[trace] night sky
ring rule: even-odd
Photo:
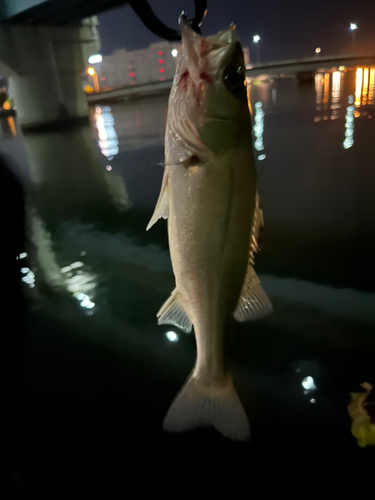
[[[237,31],[244,46],[253,47],[252,36],[258,34],[261,38],[261,60],[266,61],[313,56],[316,47],[321,46],[323,55],[337,55],[351,53],[351,33],[348,28],[350,22],[357,23],[359,29],[356,33],[356,53],[375,53],[375,2],[371,0],[326,0],[313,2],[285,0],[262,0],[258,1],[240,0],[208,0],[208,13],[201,27],[203,35],[211,35],[226,27],[233,21],[237,27]],[[118,49],[124,48],[130,50],[144,48],[160,39],[149,31],[135,14],[129,5],[99,15],[100,29],[103,55],[107,55]],[[185,10],[191,18],[194,14],[194,4],[192,0],[148,0],[158,18],[171,28],[177,28],[177,20],[181,11]]]

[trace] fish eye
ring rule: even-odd
[[[225,69],[223,79],[224,77],[224,83],[227,88],[231,91],[235,91],[239,89],[240,87],[244,85],[244,75],[243,71],[241,67],[236,68],[232,66],[229,66]]]

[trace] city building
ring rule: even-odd
[[[178,59],[181,52],[181,44],[175,43],[162,42],[151,44],[148,48],[134,51],[128,51],[124,49],[118,50],[111,55],[103,57],[101,62],[91,65],[96,71],[100,90],[102,90],[130,85],[136,85],[153,82],[162,81],[173,79]],[[86,83],[90,83],[90,76],[87,76]]]
[[[148,48],[134,51],[129,51],[122,49],[115,51],[112,55],[104,56],[100,62],[91,65],[94,69],[96,73],[93,77],[86,75],[85,84],[94,87],[93,78],[97,79],[99,90],[103,90],[126,86],[169,80],[173,79],[176,67],[176,64],[180,57],[182,48],[180,43],[162,42],[151,44]],[[244,47],[245,64],[249,64],[249,49]]]

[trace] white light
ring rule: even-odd
[[[178,50],[177,49],[173,49],[171,52],[171,53],[173,57],[177,57],[178,53]]]
[[[253,131],[256,138],[254,145],[257,151],[262,151],[264,148],[263,140],[264,122],[264,113],[262,109],[262,102],[255,102],[255,111],[254,124]]]
[[[357,25],[354,23],[350,23],[350,30],[354,31],[354,30],[358,29]]]
[[[169,341],[174,342],[178,341],[179,337],[178,336],[175,332],[171,331],[169,331],[165,333],[165,335]]]
[[[88,309],[92,309],[95,305],[95,303],[91,301],[89,297],[85,294],[81,293],[75,293],[74,295],[80,302],[80,306]]]
[[[260,36],[256,35],[253,37],[253,41],[256,43],[258,43],[260,40]]]
[[[72,263],[70,267],[72,269],[78,268],[83,266],[84,264],[81,262],[77,261],[77,262]]]
[[[312,390],[316,389],[316,386],[315,386],[313,377],[309,376],[308,376],[302,380],[302,386],[307,390]]]
[[[24,252],[20,254],[19,257],[21,259],[26,257],[27,255],[28,254]]]
[[[33,272],[29,270],[28,270],[26,275],[23,278],[22,276],[22,281],[26,283],[32,288],[35,286],[35,276]],[[27,268],[22,268],[25,269],[29,269]],[[23,272],[25,272],[24,270]]]
[[[258,160],[264,160],[266,157],[266,155],[264,154],[262,154],[258,156]]]
[[[316,53],[320,53],[321,52],[321,48],[319,47],[318,46],[315,50]]]
[[[88,60],[89,64],[93,64],[102,62],[102,56],[100,54],[97,54],[90,56]]]
[[[311,403],[315,403],[316,401],[316,399],[312,398],[311,398],[309,402]]]
[[[73,269],[81,267],[84,265],[82,262],[75,262],[70,265],[62,268],[61,267],[61,272],[64,273],[66,273],[72,270]]]
[[[24,274],[25,274],[29,272],[29,268],[25,267],[23,268],[21,268],[21,272]]]
[[[354,116],[353,116],[355,108],[353,104],[354,98],[351,94],[348,98],[349,105],[346,109],[345,124],[345,140],[343,141],[343,145],[344,149],[349,149],[353,146],[354,142]]]
[[[113,168],[109,165],[107,165],[106,168],[107,171],[111,171],[112,169]]]
[[[92,309],[95,305],[96,304],[91,301],[90,300],[88,296],[85,296],[81,303],[80,302],[81,307],[86,307],[84,308]]]

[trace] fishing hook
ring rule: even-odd
[[[131,7],[148,29],[159,37],[172,41],[181,41],[181,35],[179,31],[169,28],[157,18],[146,0],[129,0],[128,2]],[[201,34],[200,27],[207,12],[207,0],[194,0],[195,8],[195,16],[193,20],[189,19],[192,27],[197,33]]]

